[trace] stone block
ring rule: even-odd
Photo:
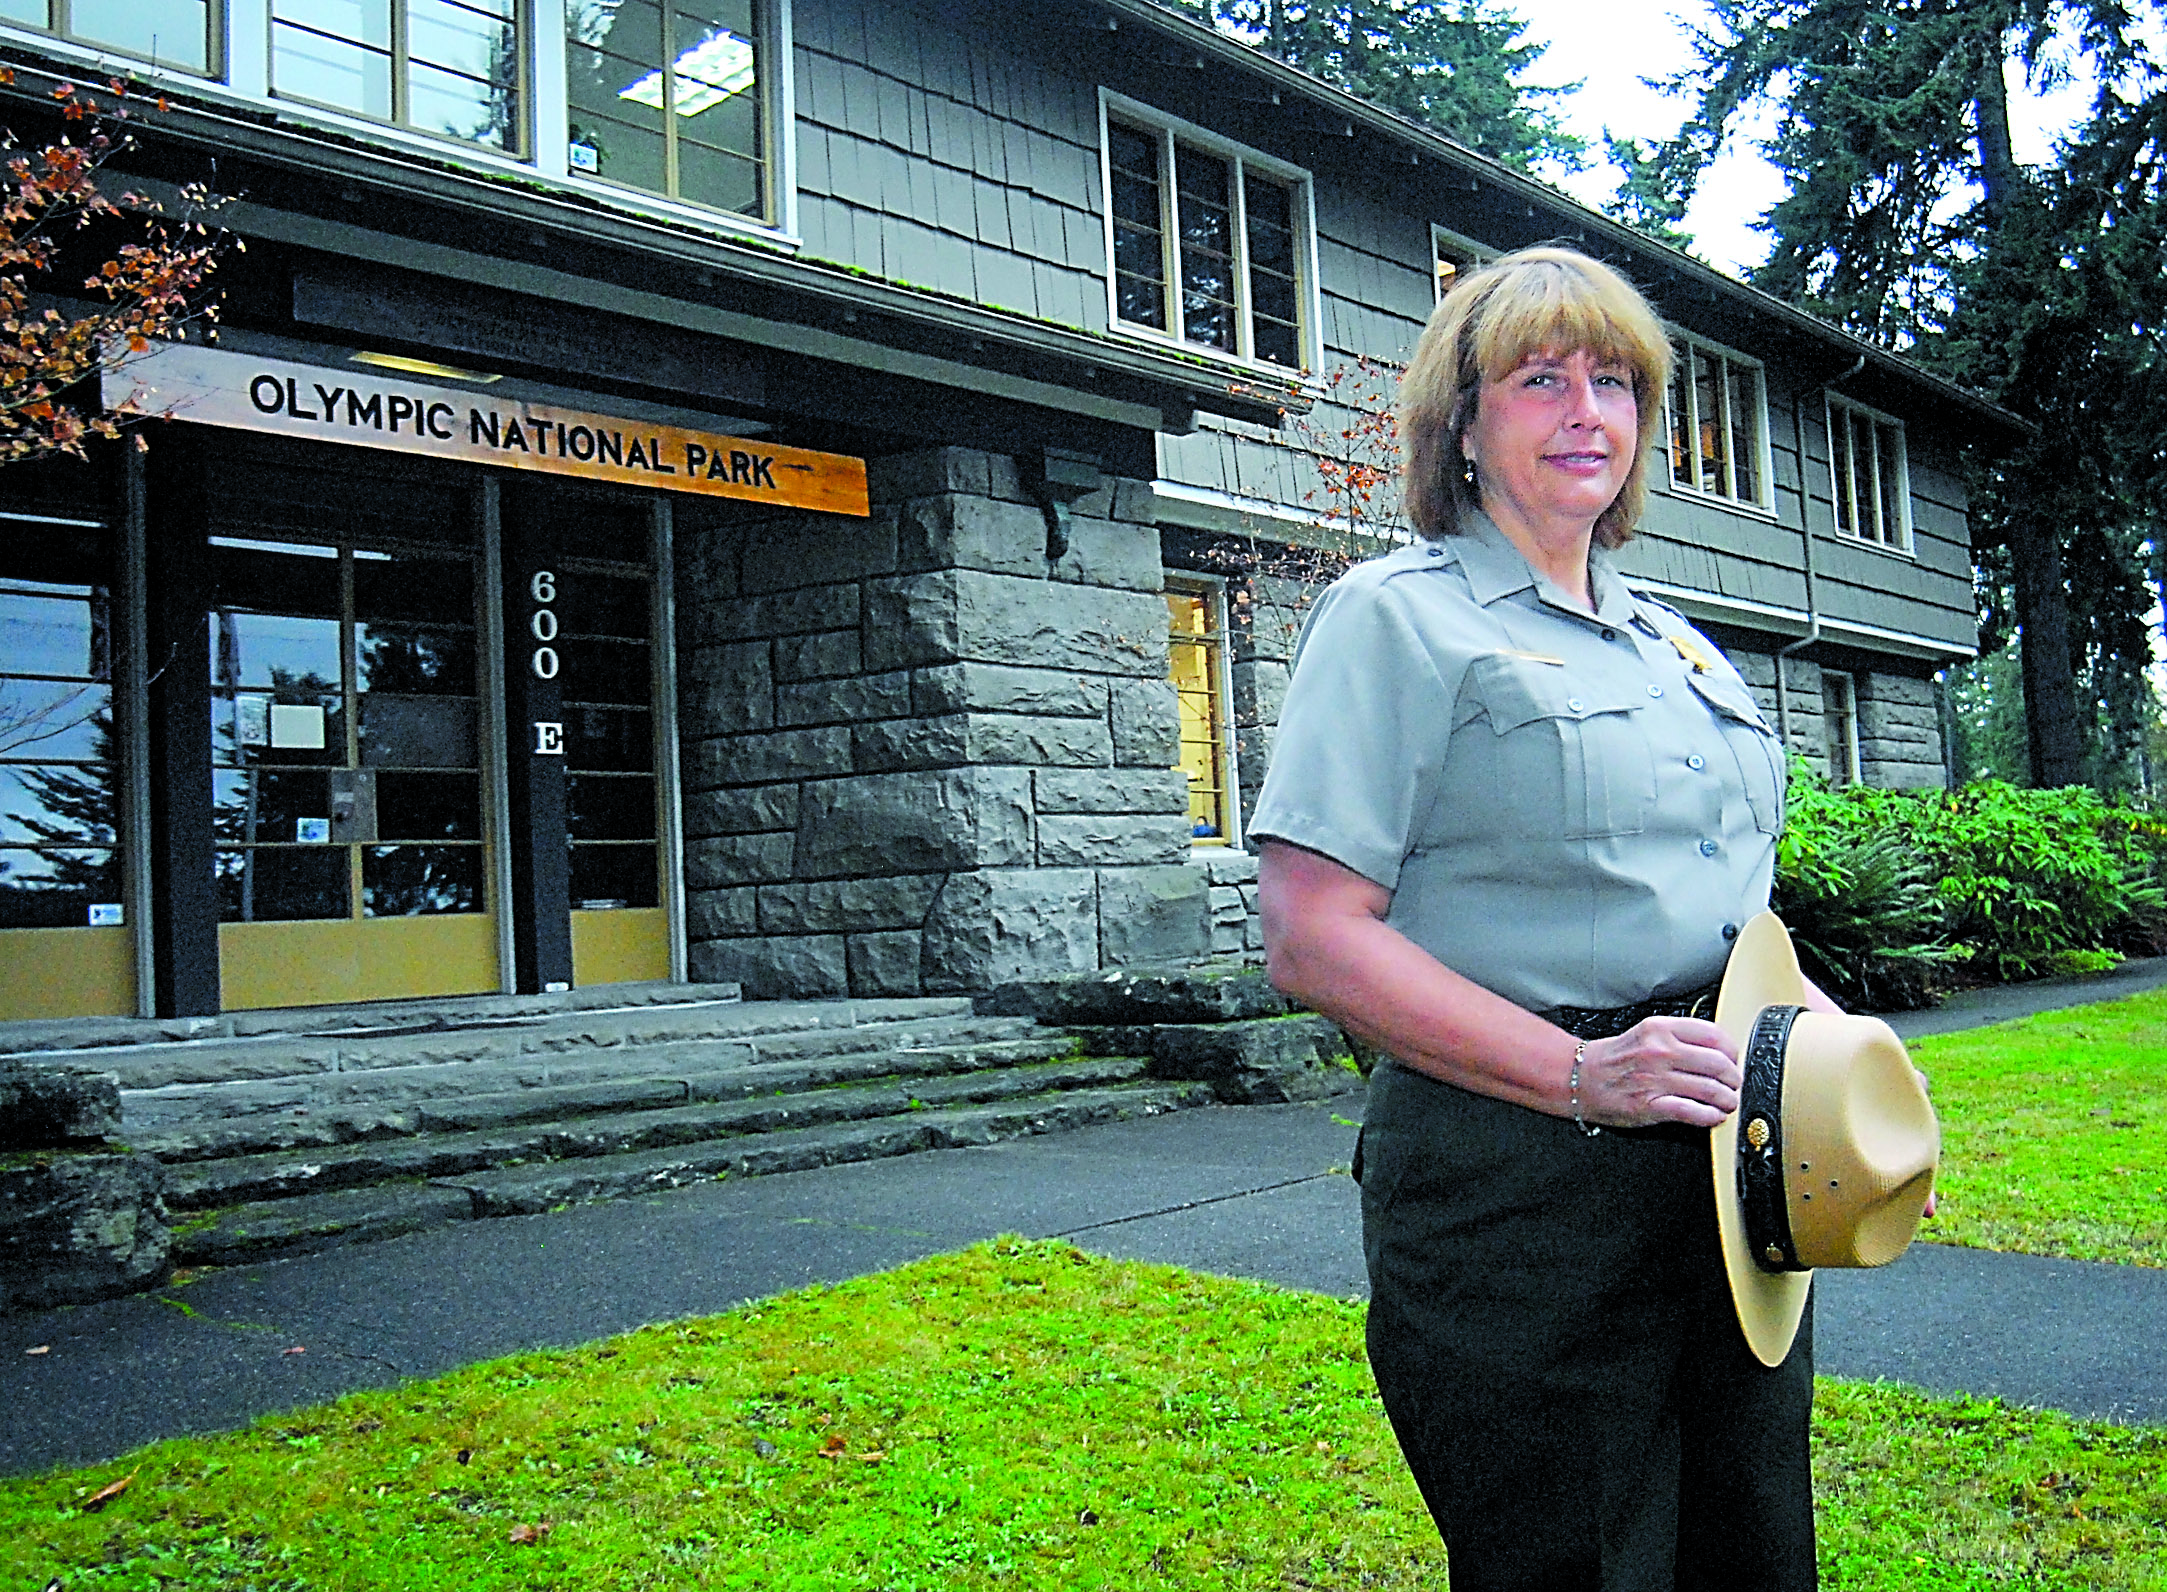
[[[1183,967],[1120,966],[1089,975],[1011,982],[976,998],[978,1011],[992,1015],[1029,1016],[1056,1026],[1084,1026],[1224,1023],[1288,1014],[1295,1005],[1272,986],[1261,967],[1216,961]]]
[[[29,1061],[14,1057],[0,1057],[0,1150],[40,1149],[103,1139],[120,1133],[121,1107],[117,1074]]]
[[[1208,1082],[1222,1103],[1265,1104],[1321,1099],[1348,1090],[1358,1083],[1351,1048],[1337,1026],[1321,1016],[1301,1015],[1198,1026],[1166,1025],[1150,1029],[1151,1074],[1160,1078]]]
[[[1872,673],[1859,678],[1861,710],[1870,702],[1876,705],[1901,705],[1933,711],[1935,707],[1933,684],[1929,679],[1885,673]]]
[[[704,526],[687,532],[681,524],[676,541],[676,571],[678,588],[688,612],[696,606],[731,599],[739,594],[739,573],[742,536],[737,526]]]
[[[1234,664],[1231,670],[1231,706],[1236,723],[1241,725],[1276,724],[1282,710],[1292,671],[1284,662],[1258,659]]]
[[[779,681],[797,681],[854,675],[862,672],[862,639],[857,629],[778,638],[773,644],[775,678]]]
[[[824,724],[863,724],[866,720],[908,715],[911,709],[911,677],[907,670],[878,675],[867,675],[780,685],[775,692],[776,723],[785,727]]]
[[[1039,814],[1099,813],[1104,814],[1184,814],[1187,810],[1187,780],[1177,768],[1128,767],[1124,768],[1040,768],[1033,776],[1034,801]]]
[[[149,1154],[57,1151],[42,1153],[14,1152],[0,1158],[0,1308],[45,1309],[121,1296],[159,1283],[167,1273],[172,1243],[161,1193],[162,1168]]]
[[[1009,502],[1030,503],[1034,501],[1024,486],[1018,463],[1012,456],[991,453],[988,457],[989,475],[989,495]]]
[[[1111,517],[1116,520],[1149,525],[1156,525],[1156,498],[1152,483],[1128,478],[1116,478]]]
[[[966,660],[1085,673],[1162,675],[1167,669],[1167,618],[1162,597],[1153,593],[1074,585],[965,568],[868,582],[865,589],[866,665],[875,670]]]
[[[829,936],[732,938],[699,942],[689,949],[689,965],[693,979],[702,982],[738,982],[746,999],[810,999],[842,996],[849,993],[844,938],[838,934]]]
[[[694,941],[755,933],[758,927],[756,889],[751,886],[726,889],[688,890],[686,898],[686,924],[688,937]]]
[[[1068,670],[1021,668],[991,664],[962,662],[919,669],[913,673],[913,709],[921,715],[932,716],[970,711],[1075,717],[1102,717],[1106,710],[1106,682],[1102,677],[1080,676]]]
[[[1028,770],[978,767],[872,774],[811,784],[805,788],[795,850],[795,876],[810,879],[959,870],[1029,864],[1033,855]]]
[[[758,528],[745,539],[740,591],[750,595],[892,574],[897,571],[897,512],[893,506],[877,507],[869,518],[841,515],[808,515]]]
[[[792,783],[695,791],[684,800],[684,825],[687,836],[698,837],[754,833],[795,829],[798,821],[799,785]]]
[[[1077,765],[1105,764],[1112,753],[1106,724],[1093,719],[1041,718],[1016,715],[962,714],[933,719],[904,719],[861,725],[854,733],[856,766],[862,772],[946,766],[1055,763]]]
[[[1078,516],[1072,519],[1068,552],[1052,566],[1055,580],[1160,594],[1164,588],[1164,566],[1156,525]]]
[[[969,754],[968,716],[952,715],[934,719],[912,718],[857,726],[853,732],[853,766],[861,773],[960,767],[973,761]]]
[[[960,492],[986,494],[992,489],[988,455],[978,450],[949,446],[867,460],[869,494],[875,503],[889,503],[933,493]]]
[[[917,996],[921,991],[921,935],[913,930],[849,935],[845,943],[851,995],[860,998],[899,997]]]
[[[698,606],[693,617],[693,634],[696,641],[726,641],[764,639],[778,636],[845,629],[857,624],[860,618],[860,587],[854,583],[818,586]]]
[[[1179,864],[1189,851],[1186,820],[1176,815],[1040,814],[1037,824],[1037,860],[1042,867],[1108,867],[1122,865]],[[1206,885],[1200,870],[1195,870],[1199,887]]]
[[[686,845],[685,877],[688,891],[701,891],[749,883],[790,878],[794,841],[793,833],[783,832],[711,837],[690,841]]]
[[[681,733],[698,738],[769,729],[774,726],[774,681],[769,642],[758,641],[692,649],[680,688],[682,708]]]
[[[919,928],[942,884],[943,874],[918,874],[866,879],[793,882],[762,887],[759,892],[759,931],[770,934],[824,934]]]
[[[1947,773],[1940,762],[1886,762],[1877,760],[1862,763],[1862,772],[1866,783],[1882,788],[1897,790],[1934,789],[1944,787]]]
[[[921,962],[924,987],[929,992],[984,990],[1008,981],[1089,970],[1097,964],[1097,877],[1089,869],[1061,870],[1022,868],[981,870],[954,874],[947,880],[925,924]]]
[[[1210,954],[1210,888],[1202,870],[1179,862],[1154,866],[1102,868],[1098,875],[1100,964],[1106,967],[1126,967],[1194,961]]]
[[[837,725],[723,737],[696,742],[692,750],[694,788],[709,789],[723,786],[763,784],[843,774],[851,771],[851,731],[849,726]]]
[[[1170,678],[1162,676],[1111,682],[1109,715],[1114,761],[1119,765],[1162,767],[1174,766],[1179,756],[1179,713],[1177,692]]]
[[[1215,886],[1226,885],[1240,886],[1253,883],[1259,876],[1259,860],[1254,854],[1229,848],[1211,851],[1202,862],[1208,877]]]
[[[1211,932],[1211,955],[1216,956],[1238,956],[1246,949],[1245,925],[1241,923],[1226,924],[1214,921]]]
[[[1224,925],[1232,924],[1238,929],[1248,916],[1248,909],[1243,901],[1240,888],[1231,886],[1212,886],[1209,893],[1211,917],[1215,932]]]
[[[899,511],[898,569],[905,572],[958,568],[994,571],[1040,579],[1047,574],[1045,523],[1037,505],[959,494],[946,494],[915,499]]]

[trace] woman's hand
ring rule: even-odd
[[[1737,1109],[1743,1072],[1731,1041],[1714,1023],[1689,1017],[1648,1017],[1620,1036],[1588,1042],[1582,1059],[1579,1087],[1582,1118],[1589,1123],[1628,1128],[1672,1120],[1698,1127],[1714,1127]]]

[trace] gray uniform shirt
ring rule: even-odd
[[[1784,757],[1742,679],[1714,646],[1673,610],[1631,592],[1600,549],[1591,556],[1592,616],[1539,575],[1485,516],[1467,534],[1359,564],[1321,594],[1304,628],[1252,832],[1316,850],[1393,892],[1388,922],[1447,966],[1529,1010],[1614,1007],[1702,986],[1719,976],[1739,926],[1766,906],[1783,810]]]

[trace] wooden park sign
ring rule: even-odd
[[[861,459],[531,402],[188,344],[162,344],[105,380],[108,403],[131,397],[134,412],[152,416],[482,464],[858,516],[869,515],[866,465]]]

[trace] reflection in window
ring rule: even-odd
[[[569,167],[633,187],[741,214],[766,214],[764,109],[758,87],[762,64],[753,0],[566,0]]]
[[[1296,189],[1236,154],[1208,152],[1165,132],[1109,119],[1107,130],[1116,319],[1163,331],[1176,324],[1184,340],[1288,367],[1301,365]]]
[[[23,23],[87,44],[119,51],[155,64],[203,74],[211,71],[213,0],[0,0],[0,20]]]
[[[517,0],[273,0],[272,83],[280,97],[301,99],[515,152],[521,145],[520,49]]]
[[[1223,845],[1231,843],[1231,786],[1227,740],[1228,723],[1223,652],[1225,634],[1223,594],[1217,587],[1170,582],[1166,595],[1170,625],[1170,669],[1179,702],[1179,767],[1186,776],[1192,844]]]
[[[1910,547],[1908,471],[1902,426],[1853,404],[1831,398],[1829,405],[1829,434],[1835,521],[1840,533],[1892,548]]]
[[[0,552],[0,928],[118,926],[122,921],[116,757],[111,698],[112,618],[102,532],[86,528],[41,526],[33,533],[18,529]]]

